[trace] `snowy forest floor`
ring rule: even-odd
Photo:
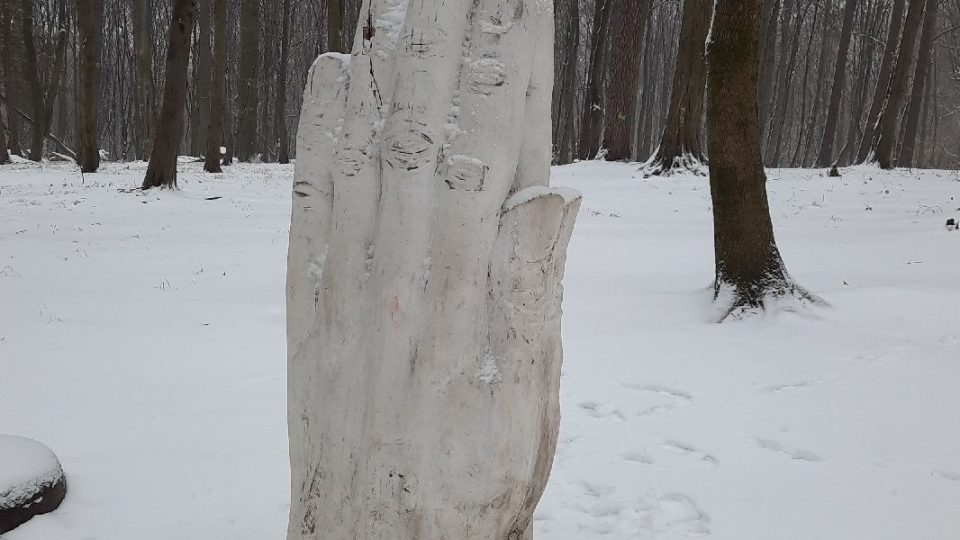
[[[716,325],[711,320],[712,235],[709,191],[705,177],[641,179],[634,165],[586,163],[554,169],[554,183],[581,189],[586,198],[568,259],[564,325],[563,423],[556,464],[536,520],[537,540],[717,538],[727,540],[956,540],[960,533],[960,234],[945,231],[945,219],[960,216],[960,178],[956,172],[849,169],[841,179],[826,178],[820,171],[770,170],[771,206],[781,249],[793,277],[832,305]],[[292,167],[238,164],[221,176],[205,176],[197,164],[182,164],[181,192],[119,192],[140,184],[145,164],[105,164],[102,173],[83,178],[72,164],[18,164],[0,168],[0,432],[36,438],[58,452],[71,487],[63,507],[6,535],[9,540],[263,540],[284,538],[288,493],[285,411],[284,279]]]

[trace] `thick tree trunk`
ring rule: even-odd
[[[370,0],[364,8],[353,55],[321,55],[309,75],[299,131],[288,268],[288,391],[292,493],[288,540],[377,539],[529,540],[533,515],[552,466],[559,425],[560,299],[565,252],[579,203],[578,193],[548,188],[551,141],[550,107],[553,78],[553,18],[549,3],[512,2],[507,10],[500,0],[411,2],[405,15],[395,0]],[[415,35],[401,34],[400,27],[420,29]]]
[[[867,117],[857,156],[857,162],[863,162],[867,160],[873,147],[877,126],[886,101],[891,82],[904,22],[905,0],[893,0],[893,5],[887,37],[876,87],[872,98],[871,107]]]
[[[759,24],[761,0],[717,0],[712,24],[711,39],[707,44],[708,65],[707,118],[711,192],[713,205],[716,276],[715,287],[718,301],[724,302],[727,313],[742,307],[762,307],[767,296],[788,294],[796,290],[789,279],[775,241],[766,192],[766,178],[762,161],[757,103]]]
[[[23,69],[29,90],[34,117],[33,134],[31,139],[30,154],[30,159],[37,162],[41,161],[43,148],[46,105],[38,71],[38,56],[33,32],[34,22],[34,14],[31,0],[21,0],[21,36],[23,40],[24,54],[24,62]]]
[[[187,80],[191,38],[196,8],[195,0],[175,0],[172,9],[165,73],[164,95],[157,130],[157,134],[142,188],[147,189],[157,187],[176,188],[177,172],[177,156],[184,125],[184,111],[187,95]]]
[[[139,159],[146,161],[150,159],[154,133],[155,95],[153,80],[153,32],[151,0],[133,0],[133,33],[135,70],[134,83],[136,127],[137,153]]]
[[[584,108],[579,146],[579,158],[584,159],[593,159],[597,157],[602,140],[602,135],[606,103],[605,98],[606,69],[609,49],[608,44],[608,35],[612,10],[614,0],[595,0],[594,29],[591,46],[588,72],[587,91]]]
[[[224,142],[225,118],[229,113],[226,106],[227,52],[227,31],[226,27],[227,11],[227,0],[214,0],[214,47],[210,112],[210,118],[206,141],[205,171],[212,173],[222,173],[221,162],[221,148]]]
[[[83,173],[97,172],[100,162],[98,138],[99,114],[98,105],[100,97],[100,69],[104,4],[103,0],[77,0],[77,22],[81,40],[80,96],[79,145],[77,153],[77,161]]]
[[[906,123],[899,161],[899,165],[907,167],[916,167],[915,156],[915,150],[921,117],[921,111],[923,103],[924,87],[929,84],[928,75],[931,61],[933,41],[936,28],[938,5],[938,0],[926,0],[925,13],[918,54],[906,116]]]
[[[260,53],[260,11],[259,0],[241,2],[240,21],[240,45],[239,78],[238,83],[240,87],[238,113],[240,125],[237,139],[236,156],[239,161],[249,161],[255,158],[257,154],[257,114],[258,108],[257,69]]]
[[[555,4],[555,74],[552,112],[553,128],[553,146],[555,161],[561,165],[573,162],[574,119],[576,111],[577,71],[577,54],[579,46],[579,0],[558,0]]]
[[[282,0],[282,33],[280,46],[281,48],[277,81],[275,118],[276,130],[276,136],[278,140],[278,162],[282,164],[289,163],[289,148],[286,124],[286,110],[287,78],[289,58],[289,36],[290,0]]]
[[[636,111],[640,72],[640,59],[637,53],[642,50],[646,39],[647,18],[649,14],[651,0],[614,0],[614,5],[618,7],[612,24],[613,37],[610,82],[609,100],[604,123],[605,134],[604,143],[607,149],[607,159],[614,161],[631,159],[635,131],[633,127]]]
[[[894,165],[894,156],[900,128],[900,119],[908,88],[909,77],[913,69],[917,37],[923,20],[924,0],[912,0],[909,5],[895,65],[886,101],[878,122],[878,129],[874,146],[874,158],[881,169],[892,169]]]
[[[668,175],[676,168],[684,168],[697,172],[701,163],[705,161],[700,135],[703,112],[706,76],[706,67],[704,55],[704,44],[710,25],[712,0],[685,0],[684,5],[678,52],[671,93],[670,106],[665,126],[656,152],[646,166],[648,173],[655,175]]]
[[[839,123],[841,101],[846,79],[847,67],[847,58],[853,30],[854,21],[857,9],[858,0],[846,0],[837,58],[836,62],[828,111],[822,139],[816,163],[816,167],[826,167],[834,162],[834,143],[837,137],[837,127]]]

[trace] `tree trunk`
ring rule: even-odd
[[[212,2],[209,0],[198,3],[197,24],[199,32],[197,52],[194,103],[191,126],[191,155],[203,155],[208,147],[205,140],[209,126],[211,110],[211,83],[213,79],[213,63],[211,51],[211,17],[210,13]]]
[[[177,157],[184,124],[184,111],[186,104],[188,66],[196,5],[194,0],[174,0],[172,11],[165,71],[164,95],[157,130],[157,134],[142,188],[147,189],[157,187],[176,188],[177,172]]]
[[[327,24],[327,52],[347,52],[346,46],[342,31],[344,10],[344,0],[325,0]]]
[[[154,132],[153,128],[155,119],[155,94],[153,82],[153,33],[151,0],[133,0],[133,30],[134,58],[136,67],[134,79],[135,83],[135,98],[136,104],[135,111],[139,159],[146,161],[150,159]]]
[[[867,160],[874,143],[876,130],[890,87],[894,64],[897,59],[897,53],[904,22],[903,14],[905,10],[905,0],[894,0],[888,32],[879,74],[871,105],[864,128],[864,132],[857,155],[857,162],[863,162]]]
[[[834,157],[834,143],[837,137],[837,127],[839,122],[841,101],[844,88],[847,69],[847,59],[858,2],[858,0],[846,0],[837,58],[834,74],[828,112],[816,164],[817,167],[826,167],[833,163]]]
[[[936,29],[938,6],[938,0],[926,0],[925,14],[921,36],[919,50],[906,117],[906,123],[899,163],[902,167],[915,167],[915,148],[920,123],[922,119],[921,112],[925,85],[932,84],[928,79],[929,69],[931,62],[933,40]]]
[[[258,107],[257,78],[257,66],[259,59],[260,9],[259,0],[251,0],[241,2],[240,29],[239,96],[240,96],[238,113],[240,125],[237,139],[236,158],[241,161],[249,161],[256,157],[257,118]]]
[[[883,111],[878,121],[878,131],[874,145],[874,156],[881,169],[892,169],[894,165],[894,156],[898,134],[900,129],[900,118],[907,91],[907,87],[914,62],[914,54],[918,34],[922,23],[924,6],[924,0],[915,0],[910,2],[898,51],[897,58]]]
[[[761,129],[761,140],[766,140],[766,130],[770,122],[770,109],[776,86],[778,38],[777,32],[781,6],[780,0],[763,0],[763,24],[761,56],[762,60],[759,84],[758,106]],[[712,13],[712,9],[708,9],[708,16]]]
[[[222,173],[221,162],[221,148],[224,142],[224,125],[225,117],[229,114],[226,107],[227,49],[226,41],[227,37],[226,21],[227,17],[227,0],[215,0],[213,20],[214,24],[214,47],[210,112],[210,118],[206,141],[207,146],[204,169],[210,173]]]
[[[288,539],[517,540],[530,538],[533,514],[550,472],[559,428],[560,298],[565,252],[580,201],[578,193],[548,188],[551,141],[550,107],[553,78],[553,13],[548,3],[514,3],[505,11],[502,0],[411,2],[405,14],[394,0],[368,0],[359,29],[371,38],[356,41],[354,55],[321,55],[307,81],[298,139],[287,283],[289,417],[292,494]],[[418,28],[416,35],[402,35],[400,28]]]
[[[100,159],[98,139],[99,113],[98,106],[100,97],[101,55],[104,4],[103,0],[77,0],[77,23],[81,38],[80,99],[79,146],[77,153],[77,161],[83,173],[95,173],[99,167]]]
[[[724,302],[725,316],[742,307],[763,307],[766,297],[793,293],[797,289],[790,281],[775,241],[766,192],[766,178],[762,161],[757,103],[759,68],[758,53],[761,0],[716,0],[710,40],[707,44],[708,74],[707,107],[708,143],[710,162],[710,183],[713,206],[716,278],[715,291],[718,302]]]
[[[31,141],[30,159],[37,162],[41,161],[43,149],[45,119],[45,101],[38,71],[38,56],[33,32],[34,22],[33,6],[31,0],[21,0],[21,15],[22,27],[21,31],[24,50],[24,63],[23,68],[29,89],[34,117],[33,133]]]
[[[579,0],[558,0],[555,4],[555,74],[552,112],[553,128],[553,147],[556,162],[560,164],[572,163],[573,157],[574,117],[576,113],[577,67],[577,54],[579,46]]]
[[[607,159],[614,161],[631,159],[635,131],[633,124],[636,112],[640,72],[640,62],[637,52],[642,50],[646,39],[646,20],[649,14],[651,0],[614,0],[614,4],[618,7],[613,23],[612,64],[611,62],[609,101],[604,123],[605,129],[604,145],[607,149]]]
[[[587,87],[587,94],[584,107],[584,115],[581,124],[581,135],[579,145],[580,159],[595,159],[600,150],[606,102],[605,104],[604,93],[608,52],[608,34],[613,0],[595,0],[594,30],[590,52]]]
[[[668,175],[676,168],[685,168],[697,172],[700,164],[705,160],[700,137],[700,130],[703,110],[706,76],[706,69],[703,45],[709,31],[712,0],[684,0],[678,51],[672,86],[669,111],[664,129],[656,152],[647,165],[648,174]]]
[[[280,45],[281,49],[276,92],[276,108],[275,112],[276,136],[278,140],[278,162],[282,164],[289,163],[289,157],[288,138],[286,126],[286,108],[287,80],[289,56],[289,36],[290,0],[282,0],[282,33]]]
[[[10,153],[20,156],[24,155],[19,139],[21,128],[20,120],[14,109],[21,105],[21,92],[20,87],[22,78],[16,67],[18,58],[22,57],[18,50],[14,33],[14,22],[19,11],[19,7],[17,0],[0,0],[3,10],[0,14],[0,67],[4,84],[5,102],[7,113],[7,125],[9,136],[7,143]]]

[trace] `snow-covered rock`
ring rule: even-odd
[[[51,450],[39,442],[27,438],[5,435],[0,435],[0,533],[8,532],[35,516],[53,511],[59,506],[66,494],[66,480],[59,461]]]

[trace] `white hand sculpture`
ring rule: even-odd
[[[575,191],[549,188],[553,70],[553,6],[550,0],[365,0],[352,56],[326,54],[317,60],[308,79],[299,130],[288,267],[289,430],[293,488],[288,540],[498,540],[531,538],[533,511],[546,485],[555,450],[559,420],[561,282],[566,250],[581,198]]]

